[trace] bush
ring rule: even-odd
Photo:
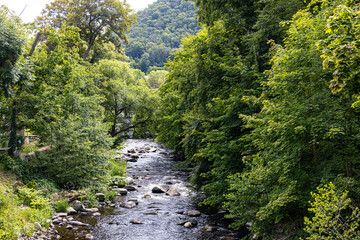
[[[29,188],[19,189],[21,198],[17,195],[11,193],[4,188],[0,187],[0,240],[5,240],[18,239],[19,235],[24,235],[29,236],[35,231],[34,226],[34,222],[38,222],[43,226],[47,226],[46,220],[51,218],[53,211],[48,200],[48,199],[43,198],[39,192]],[[30,208],[21,206],[25,202],[29,204]]]
[[[118,192],[114,191],[109,191],[104,195],[106,195],[106,199],[110,201],[114,201],[116,198],[118,194]]]
[[[69,204],[67,200],[65,199],[61,199],[55,203],[55,208],[56,212],[66,212],[66,211],[69,206]]]

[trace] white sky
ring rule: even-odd
[[[54,0],[0,0],[0,5],[4,5],[8,7],[10,9],[16,12],[17,16],[18,15],[24,10],[24,11],[21,16],[24,22],[32,22],[36,17],[40,15],[42,9],[46,7],[44,6]],[[137,11],[145,8],[150,4],[156,1],[157,0],[126,0],[126,2],[130,4],[131,8]]]

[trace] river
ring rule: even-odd
[[[128,139],[122,151],[124,154],[133,149],[137,149],[136,153],[139,157],[136,162],[128,162],[128,168],[127,172],[128,176],[134,180],[135,191],[131,191],[121,199],[124,203],[131,199],[136,199],[138,203],[136,207],[129,209],[118,206],[110,210],[102,211],[102,216],[95,221],[94,219],[83,219],[81,220],[91,224],[91,229],[80,231],[77,236],[72,235],[71,231],[63,231],[63,239],[84,239],[84,234],[89,233],[93,235],[94,239],[103,240],[183,240],[206,239],[238,239],[235,232],[232,232],[224,227],[223,221],[219,221],[219,214],[213,215],[207,215],[202,212],[200,216],[194,217],[187,216],[188,211],[196,210],[195,194],[191,189],[189,183],[189,173],[178,170],[173,167],[177,162],[173,160],[171,152],[164,147],[149,139]],[[152,190],[156,186],[165,189],[173,189],[179,192],[181,196],[170,196],[163,193],[153,193]],[[185,228],[182,224],[186,222],[192,222],[193,228]],[[154,152],[138,153],[143,149],[150,149]]]

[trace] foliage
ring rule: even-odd
[[[102,1],[98,0],[85,1],[77,0],[57,0],[47,5],[42,13],[42,17],[38,17],[36,24],[43,27],[49,25],[55,28],[60,28],[66,25],[74,26],[80,29],[80,36],[87,44],[87,49],[83,56],[83,60],[85,61],[95,41],[102,42],[111,42],[116,45],[117,48],[121,47],[121,42],[124,41],[127,43],[126,33],[129,29],[135,19],[133,14],[128,4],[115,0],[106,0]]]
[[[347,198],[348,192],[345,192],[341,194],[336,193],[336,190],[334,184],[330,182],[329,184],[317,189],[319,193],[311,193],[314,201],[310,202],[311,206],[308,210],[314,215],[311,219],[305,216],[305,226],[304,230],[311,235],[305,239],[313,240],[311,239],[358,239],[360,235],[359,228],[360,216],[360,212],[358,208],[351,205],[351,199]]]
[[[156,95],[146,85],[143,74],[140,70],[131,69],[129,63],[113,60],[101,60],[95,67],[95,72],[97,73],[95,81],[99,86],[105,99],[102,104],[105,110],[105,122],[108,122],[112,126],[109,132],[112,137],[114,137],[127,134],[131,130],[149,122],[153,117],[154,112],[157,102]]]
[[[168,1],[162,0],[158,0],[147,8],[138,12],[138,22],[134,24],[129,33],[130,44],[125,49],[126,55],[130,57],[134,60],[134,67],[139,69],[146,73],[150,72],[151,67],[154,66],[162,68],[169,58],[173,50],[180,47],[180,39],[187,36],[189,34],[196,34],[200,28],[197,25],[195,10],[192,2],[183,0],[172,0]]]
[[[148,74],[147,79],[146,78],[148,84],[150,88],[154,89],[158,89],[165,81],[166,76],[168,73],[168,71],[162,70],[158,70],[156,71],[152,71]]]
[[[28,188],[22,189],[19,197],[1,186],[0,197],[0,239],[5,240],[14,239],[18,239],[22,235],[30,236],[35,230],[33,223],[36,222],[40,223],[43,226],[47,226],[46,220],[50,218],[53,212],[49,203],[49,201],[41,196],[41,193]],[[19,206],[25,202],[30,204],[30,207]]]
[[[25,42],[24,32],[23,34],[24,29],[21,25],[19,19],[13,16],[11,11],[6,8],[3,5],[0,9],[0,67],[0,80],[1,78],[0,87],[0,96],[9,97],[14,84],[19,80],[19,67],[17,64],[17,62],[21,56],[23,50],[23,46]]]
[[[55,204],[55,211],[58,212],[67,212],[67,208],[70,206],[67,199],[59,199]]]

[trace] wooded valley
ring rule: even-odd
[[[1,173],[16,176],[23,186],[13,191],[6,179],[0,179],[0,239],[17,239],[20,235],[30,235],[35,229],[21,223],[40,222],[43,226],[54,211],[67,206],[63,197],[54,200],[53,194],[72,189],[88,192],[86,200],[96,204],[95,193],[101,191],[112,197],[108,187],[125,182],[126,161],[114,158],[116,150],[130,133],[135,138],[151,137],[173,149],[178,161],[177,167],[188,172],[194,188],[206,195],[200,205],[212,211],[224,209],[233,229],[241,231],[246,227],[249,232],[244,239],[360,239],[360,181],[360,110],[360,70],[360,0],[354,0],[185,0],[158,1],[136,14],[127,4],[116,0],[55,0],[43,12],[33,24],[25,24],[4,6],[0,8],[0,147],[8,151],[1,151]],[[44,146],[51,146],[48,151],[26,161],[19,159],[18,152],[27,153]],[[24,137],[16,133],[25,128],[38,138],[40,142],[24,144]],[[10,214],[12,207],[21,204],[30,206],[28,213]]]

